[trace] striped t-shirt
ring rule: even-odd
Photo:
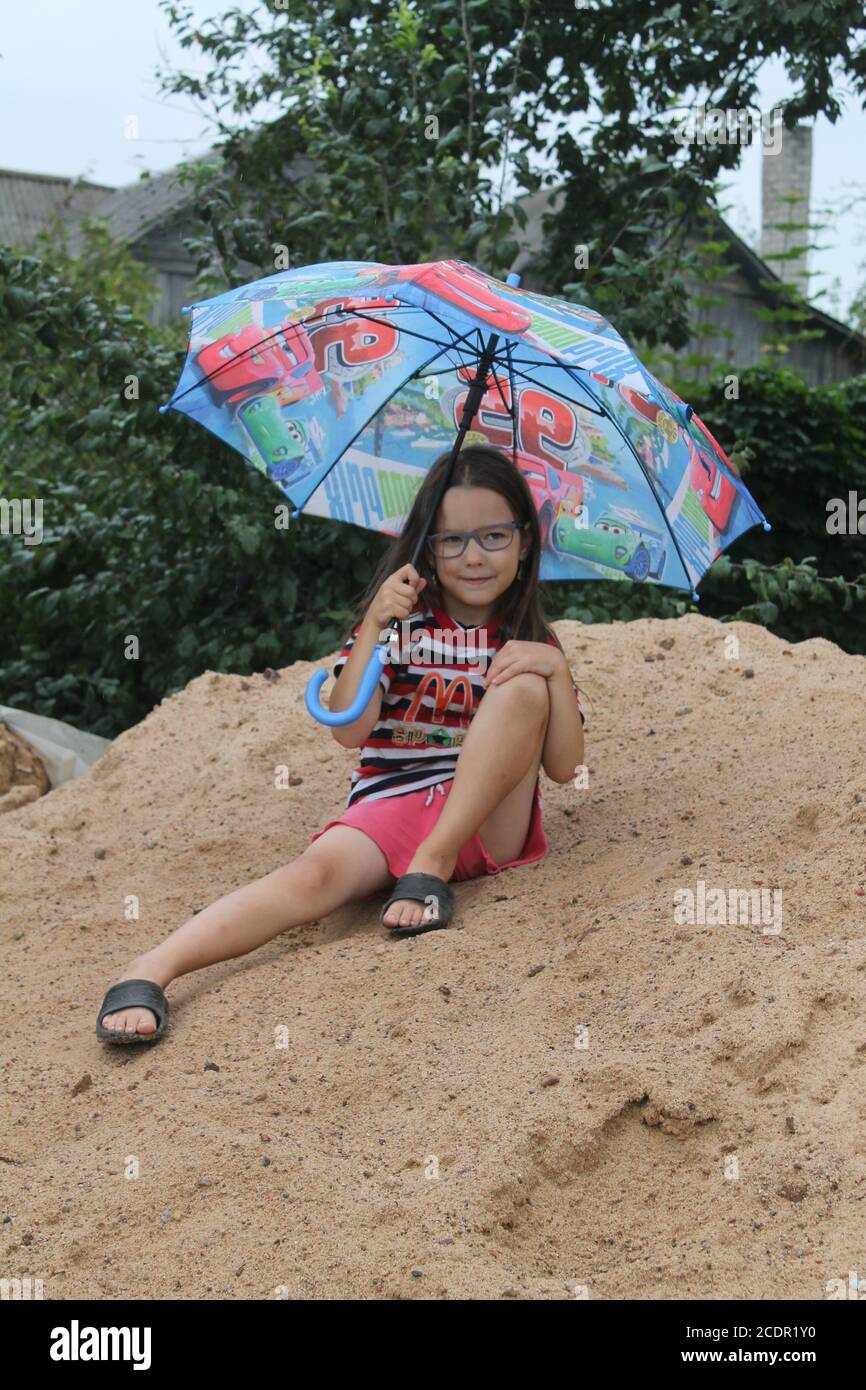
[[[454,777],[462,741],[485,691],[483,678],[502,642],[495,616],[488,625],[465,627],[436,605],[430,605],[409,616],[398,628],[399,649],[383,667],[379,678],[383,693],[379,717],[361,752],[360,766],[353,771],[347,807],[364,798],[374,800],[412,792]],[[357,622],[332,671],[335,678],[341,673],[361,625]],[[581,720],[586,720],[575,688]]]

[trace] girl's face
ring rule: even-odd
[[[462,555],[455,558],[433,557],[432,561],[444,596],[449,600],[449,611],[460,621],[468,623],[484,622],[496,612],[499,598],[514,581],[519,563],[529,552],[530,544],[524,533],[510,526],[516,519],[507,501],[498,493],[488,488],[459,486],[447,489],[432,530],[438,533],[465,532],[483,528],[508,527],[512,538],[505,548],[487,551],[474,537],[469,539]]]

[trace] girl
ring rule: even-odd
[[[97,1037],[110,1042],[154,1041],[163,1035],[169,1010],[163,989],[178,976],[247,953],[288,929],[322,918],[343,904],[391,890],[379,919],[396,935],[412,935],[448,925],[454,901],[450,883],[539,860],[549,848],[542,823],[539,766],[556,782],[566,783],[583,760],[583,713],[560,642],[542,618],[538,581],[541,545],[536,507],[528,485],[509,457],[485,445],[461,450],[417,567],[409,562],[450,454],[440,455],[423,480],[401,536],[391,545],[361,602],[351,634],[337,662],[329,708],[338,711],[351,705],[370,655],[392,617],[403,621],[399,663],[384,666],[376,692],[357,721],[330,729],[342,746],[362,748],[344,813],[324,826],[295,861],[220,898],[130,965],[106,994],[97,1019]]]

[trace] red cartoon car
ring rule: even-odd
[[[657,428],[670,444],[675,444],[678,436],[678,423],[668,411],[636,390],[618,382],[616,388],[621,398],[633,412]]]
[[[690,437],[686,436],[689,453],[690,482],[704,512],[719,532],[723,532],[728,526],[737,494],[736,487],[716,463],[708,452],[697,448]]]
[[[221,338],[201,349],[196,359],[212,388],[234,404],[268,389],[280,388],[282,405],[319,393],[324,384],[314,364],[312,345],[302,325],[287,322],[274,331],[258,325],[251,325]]]
[[[453,260],[404,267],[398,278],[408,280],[449,304],[466,311],[493,327],[507,333],[520,333],[531,325],[531,315],[492,287],[488,278],[468,266]]]
[[[553,526],[561,516],[576,519],[583,510],[584,500],[584,481],[580,474],[557,469],[538,457],[518,450],[516,456],[517,465],[530,487],[538,513],[542,545],[547,543]]]

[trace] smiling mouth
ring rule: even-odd
[[[465,577],[463,582],[472,583],[479,583],[488,582],[493,576],[484,576],[482,577]]]

